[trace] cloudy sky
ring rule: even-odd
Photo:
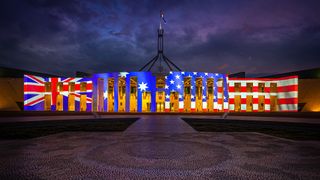
[[[200,0],[175,1],[169,0],[160,0],[156,1],[148,0],[129,0],[125,1],[113,0],[2,0],[0,4],[0,66],[11,67],[62,75],[73,75],[75,71],[82,71],[91,73],[117,71],[136,71],[156,54],[157,30],[159,23],[159,11],[163,8],[166,21],[165,30],[165,54],[184,71],[202,71],[226,73],[232,73],[244,71],[252,75],[259,75],[277,73],[311,68],[320,67],[320,0],[313,0]]]

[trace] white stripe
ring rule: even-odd
[[[229,87],[234,87],[234,82],[233,81],[229,81]]]
[[[270,87],[270,82],[265,82],[265,87]]]
[[[265,110],[268,110],[269,112],[270,108],[270,104],[265,104]]]
[[[241,104],[241,110],[246,110],[246,104]]]
[[[179,101],[179,109],[183,109],[184,107],[184,102],[183,101]]]
[[[234,93],[229,93],[229,98],[233,98],[232,99],[234,98]]]
[[[165,109],[170,109],[170,102],[166,101],[165,104]]]
[[[214,109],[218,109],[218,103],[216,102],[214,102]]]
[[[235,110],[235,105],[233,104],[229,104],[229,110]]]
[[[24,91],[24,94],[43,94],[43,92],[31,91]]]
[[[291,78],[293,79],[284,80],[280,80],[278,84],[278,87],[288,86],[293,85],[298,85],[298,78]]]
[[[290,92],[284,92],[278,93],[278,97],[279,99],[286,98],[297,98],[298,96],[298,92],[297,91],[294,91]]]
[[[253,110],[258,110],[258,104],[253,104]]]
[[[224,109],[227,110],[228,108],[228,102],[224,102]]]
[[[191,101],[191,108],[194,109],[195,109],[195,102],[193,101]]]
[[[284,111],[293,110],[297,110],[298,109],[298,105],[296,104],[282,104],[280,105],[279,106],[279,111]]]
[[[40,95],[35,96],[24,101],[24,105],[25,105],[40,98],[44,97],[44,95],[42,94],[38,94]],[[28,106],[32,106],[38,103],[44,101],[42,100],[34,103],[33,103],[30,105]]]
[[[203,102],[202,107],[204,108],[202,109],[207,109],[207,102]]]
[[[24,85],[28,85],[39,86],[43,87],[45,85],[41,84],[32,82],[24,82]]]

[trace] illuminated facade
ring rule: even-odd
[[[298,111],[298,76],[293,76],[278,78],[229,78],[224,74],[200,72],[170,72],[166,76],[154,75],[150,72],[121,72],[119,73],[109,73],[95,74],[89,78],[74,78],[42,77],[29,75],[25,75],[24,80],[24,110],[29,111],[87,111],[110,112],[228,112],[265,112],[288,111]]]

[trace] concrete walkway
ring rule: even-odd
[[[187,123],[180,119],[180,116],[176,115],[177,116],[171,115],[144,115],[137,121],[127,129],[124,133],[128,134],[129,133],[164,133],[168,134],[187,133],[193,133],[197,132],[190,126]]]
[[[253,116],[238,116],[230,115],[228,116],[227,116],[226,120],[233,120],[258,121],[265,121],[282,122],[301,123],[316,124],[320,124],[320,119],[316,118],[310,118],[292,117],[271,117]],[[185,117],[186,118],[191,118],[202,119],[200,118],[209,119],[222,119],[222,117],[220,116],[215,115],[211,116],[205,115],[199,115],[193,116],[195,115],[191,115],[187,116],[181,116],[181,118]]]

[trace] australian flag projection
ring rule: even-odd
[[[126,86],[125,90],[125,94],[127,94],[126,99],[125,108],[125,112],[130,112],[130,100],[131,100],[129,95],[131,90],[130,86],[131,82],[131,78],[137,78],[137,105],[136,112],[142,112],[142,104],[143,98],[142,96],[143,92],[148,92],[151,94],[150,111],[153,112],[155,111],[155,106],[156,84],[156,77],[150,72],[115,72],[113,73],[106,73],[96,74],[92,77],[94,88],[93,93],[95,98],[99,98],[99,94],[102,94],[99,90],[103,90],[103,103],[97,103],[95,109],[99,111],[108,111],[109,107],[108,106],[108,79],[112,79],[114,83],[113,86],[113,106],[114,112],[119,112],[118,102],[119,90],[118,86],[119,78],[124,78]],[[99,81],[102,81],[101,86],[104,86],[99,88]],[[100,105],[103,104],[103,107]]]

